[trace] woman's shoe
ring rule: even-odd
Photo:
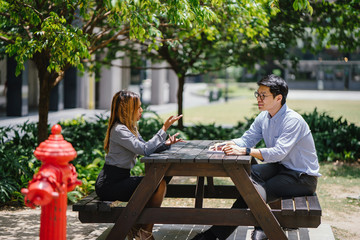
[[[127,239],[129,240],[138,239],[138,235],[140,228],[140,227],[136,225],[134,226],[130,229],[130,230],[127,235]]]
[[[138,234],[136,238],[134,239],[139,240],[155,240],[153,236],[152,232],[147,231],[142,228],[140,228],[138,232]]]

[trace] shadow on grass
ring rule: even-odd
[[[360,165],[358,164],[350,164],[352,165],[344,164],[340,164],[336,165],[333,165],[328,171],[328,176],[337,177],[345,177],[350,179],[353,178],[360,178]]]

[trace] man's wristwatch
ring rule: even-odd
[[[251,151],[251,148],[246,147],[246,155],[250,155]]]

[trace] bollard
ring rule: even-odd
[[[62,240],[66,239],[66,221],[67,199],[67,192],[72,191],[77,185],[81,185],[81,181],[77,179],[77,175],[75,167],[68,163],[77,156],[76,151],[69,142],[65,141],[61,133],[61,126],[57,124],[51,128],[51,134],[48,139],[41,143],[34,152],[35,157],[42,162],[39,172],[35,174],[33,178],[29,183],[28,188],[20,190],[25,196],[25,204],[33,209],[37,206],[41,206],[40,229],[40,240]]]

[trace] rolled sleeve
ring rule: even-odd
[[[232,141],[237,145],[240,147],[255,147],[259,141],[263,138],[262,131],[262,124],[263,120],[266,115],[262,113],[260,113],[255,119],[248,130],[245,132],[241,138],[233,139]]]

